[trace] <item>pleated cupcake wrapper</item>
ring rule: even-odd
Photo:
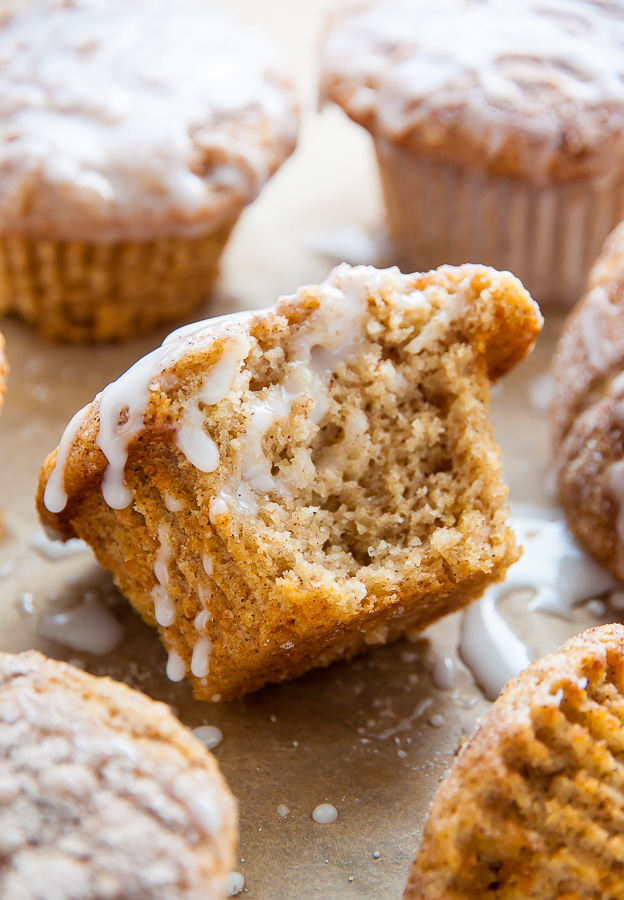
[[[482,263],[517,275],[539,303],[571,305],[583,294],[588,272],[608,234],[624,216],[624,179],[620,178],[608,184],[590,180],[540,185],[526,180],[478,172],[446,162],[433,161],[414,152],[377,138],[375,143],[387,211],[389,230],[404,269],[427,270],[443,264]]]
[[[36,326],[41,333],[52,339],[78,343],[132,339],[163,323],[178,320],[200,304],[207,296],[218,273],[218,262],[237,217],[235,216],[215,231],[193,238],[176,236],[141,242],[104,243],[36,240],[13,236],[0,236],[0,313],[13,313]]]

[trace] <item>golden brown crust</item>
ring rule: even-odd
[[[624,626],[612,625],[591,629],[567,642],[558,652],[534,663],[506,686],[458,757],[453,768],[436,793],[417,857],[411,871],[403,900],[461,900],[486,896],[496,900],[572,900],[614,900],[624,893],[624,858],[622,850],[624,768],[621,761],[624,731]]]
[[[190,344],[182,357],[157,382],[144,417],[145,427],[131,444],[124,477],[134,502],[125,509],[113,510],[102,500],[101,485],[107,461],[96,443],[100,411],[95,401],[68,452],[64,484],[69,499],[64,512],[48,512],[42,498],[56,458],[51,454],[42,470],[36,502],[46,529],[65,540],[79,533],[147,621],[154,625],[155,567],[163,540],[158,528],[163,525],[169,560],[167,592],[176,605],[175,623],[160,627],[166,647],[182,658],[188,673],[199,635],[195,624],[207,595],[211,618],[203,626],[211,646],[209,673],[191,678],[198,697],[233,697],[270,681],[279,681],[398,636],[407,628],[420,628],[475,598],[518,557],[506,523],[506,490],[500,482],[500,464],[487,414],[489,384],[529,351],[542,323],[537,308],[513,276],[474,265],[411,276],[405,289],[423,293],[423,305],[396,302],[382,292],[368,299],[367,337],[359,350],[331,377],[329,410],[318,426],[312,425],[310,398],[295,402],[287,419],[264,439],[264,448],[293,489],[292,497],[256,493],[257,515],[248,515],[231,506],[210,518],[210,504],[240,471],[246,417],[260,394],[285,379],[291,365],[284,363],[320,302],[317,287],[306,287],[245,327],[253,345],[234,391],[243,391],[205,410],[206,422],[222,461],[215,473],[203,474],[188,462],[176,445],[176,434],[186,407],[228,345],[228,325],[206,346]],[[424,343],[418,352],[405,349],[422,335]],[[167,497],[175,497],[176,512],[167,507]]]
[[[12,785],[14,796],[0,807],[2,835],[12,834],[11,843],[4,843],[0,871],[0,893],[7,899],[45,900],[47,884],[71,886],[75,900],[102,900],[113,895],[121,900],[142,896],[182,900],[222,897],[222,882],[232,866],[236,844],[236,805],[212,755],[171,713],[168,707],[108,678],[98,678],[32,651],[18,655],[0,654],[0,733],[3,751],[0,763],[3,783]],[[79,853],[75,825],[80,820]]]
[[[558,479],[559,495],[571,528],[593,555],[619,578],[624,580],[624,550],[618,530],[619,502],[613,484],[613,465],[624,456],[624,421],[622,414],[623,385],[619,377],[624,369],[624,226],[620,225],[611,235],[590,274],[586,293],[565,323],[554,360],[555,390],[551,412],[554,458]]]

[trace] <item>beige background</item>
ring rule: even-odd
[[[457,615],[432,628],[426,640],[400,643],[280,687],[272,687],[236,702],[213,707],[193,701],[187,685],[171,685],[164,675],[165,657],[155,633],[140,623],[87,552],[56,561],[49,560],[30,544],[38,529],[32,501],[40,463],[57,442],[69,417],[101,388],[161,340],[165,332],[124,346],[88,349],[47,346],[18,322],[4,324],[12,370],[6,407],[0,422],[0,507],[5,510],[6,537],[0,548],[1,649],[39,648],[56,657],[73,659],[95,673],[109,673],[169,702],[187,725],[216,724],[225,736],[215,753],[241,805],[240,871],[245,874],[247,895],[257,900],[400,897],[430,799],[459,741],[488,707],[456,653]],[[262,307],[306,282],[321,280],[338,261],[368,262],[379,243],[383,215],[369,137],[331,107],[317,114],[315,54],[328,1],[236,0],[230,3],[273,34],[285,49],[301,89],[303,110],[299,149],[242,218],[227,251],[219,290],[205,310],[205,316],[239,308]],[[545,374],[561,319],[552,315],[535,353],[495,392],[493,411],[513,500],[549,507],[546,416],[542,409],[548,387]],[[108,607],[124,626],[124,641],[109,655],[95,656],[38,638],[41,614],[81,604],[86,594]],[[571,623],[526,611],[526,598],[514,598],[505,606],[510,622],[540,653],[555,647],[564,637],[598,621],[581,608]],[[437,654],[453,657],[457,675],[450,691],[436,688],[429,673]],[[331,801],[340,812],[336,824],[321,827],[310,818],[315,805]],[[444,718],[441,728],[428,723],[433,713]],[[286,819],[277,813],[279,803],[290,808]]]

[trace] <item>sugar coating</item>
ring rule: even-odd
[[[622,815],[624,719],[624,626],[608,625],[587,631],[564,644],[557,653],[537,661],[509,684],[462,749],[450,773],[438,788],[403,900],[463,900],[468,897],[490,896],[505,900],[527,897],[554,898],[572,897],[587,900],[621,897],[624,890],[624,867],[622,851]]]
[[[351,6],[331,24],[324,46],[324,94],[344,106],[350,116],[376,133],[423,150],[439,150],[475,163],[480,152],[482,164],[536,178],[548,172],[567,177],[580,170],[604,176],[619,174],[624,158],[624,144],[619,136],[624,118],[624,16],[616,4],[568,0],[524,0],[520,3],[496,0],[371,0]]]
[[[168,234],[189,236],[218,227],[254,198],[269,176],[293,148],[297,123],[296,103],[279,54],[268,40],[236,19],[226,8],[193,0],[132,0],[39,0],[3,19],[0,34],[0,223],[1,232],[66,240],[144,240]]]
[[[611,234],[590,273],[586,292],[566,321],[558,345],[553,368],[555,384],[552,405],[552,430],[555,466],[559,496],[565,511],[569,527],[588,551],[620,581],[624,578],[624,477],[622,431],[624,419],[624,229],[620,224]]]
[[[222,897],[222,881],[233,863],[236,822],[235,805],[212,757],[173,717],[167,707],[108,679],[99,679],[31,652],[17,656],[0,654],[0,892],[4,900],[52,900],[70,896],[75,900],[148,898],[167,900],[195,900]]]
[[[146,620],[159,626],[169,657],[168,674],[177,681],[186,672],[198,697],[225,699],[398,637],[407,627],[418,628],[478,596],[517,556],[507,524],[506,496],[487,412],[489,384],[528,352],[542,323],[536,307],[514,276],[477,266],[448,267],[423,275],[342,265],[321,284],[308,286],[265,311],[195,325],[177,333],[103,392],[80,427],[45,464],[40,480],[39,510],[46,527],[63,539],[80,532]],[[189,409],[203,414],[196,424],[217,448],[218,465],[207,472],[187,457],[179,432],[189,427]],[[153,596],[165,525],[169,536],[166,593],[175,602],[175,620],[168,625],[156,622]],[[48,502],[47,479],[61,468],[67,501],[63,510]],[[174,495],[185,503],[173,511],[164,499]]]

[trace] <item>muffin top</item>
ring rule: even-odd
[[[0,850],[0,896],[5,900],[112,900],[213,900],[223,897],[222,884],[234,860],[237,832],[236,804],[211,754],[172,714],[168,707],[110,678],[99,678],[31,651],[17,655],[0,653]]]
[[[377,135],[413,149],[502,174],[517,174],[538,180],[546,176],[564,180],[590,176],[617,177],[624,164],[624,8],[619,4],[597,0],[379,0],[351,5],[335,17],[324,44],[323,95],[342,105],[351,117]]]
[[[39,238],[97,241],[144,240],[166,235],[194,235],[218,226],[248,203],[294,147],[297,122],[296,98],[277,51],[267,39],[235,19],[227,9],[191,0],[36,0],[2,19],[0,30],[0,232]]]

